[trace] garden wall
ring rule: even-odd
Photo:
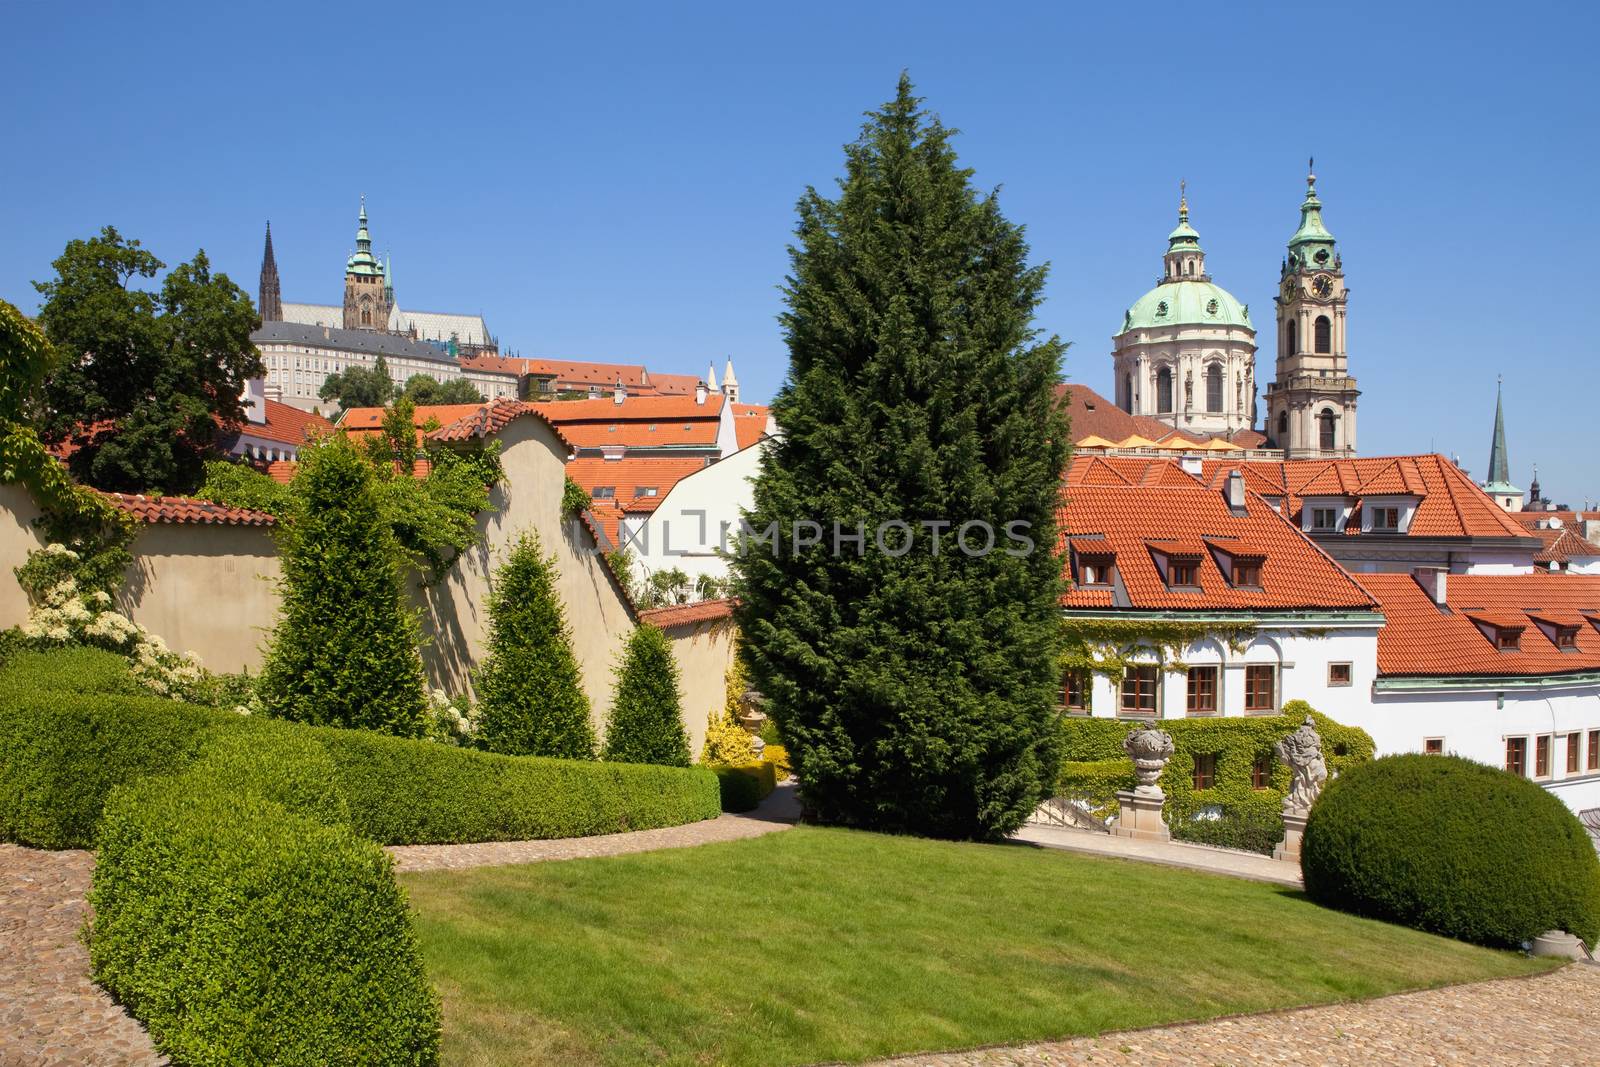
[[[543,419],[520,416],[499,431],[505,477],[490,494],[494,509],[478,517],[482,542],[458,560],[441,583],[423,587],[413,578],[413,601],[421,612],[425,643],[422,652],[430,684],[456,694],[465,690],[485,648],[491,575],[513,541],[525,530],[537,531],[546,554],[556,556],[558,581],[584,683],[598,727],[609,713],[615,660],[634,623],[632,612],[586,527],[560,513],[567,449]],[[177,650],[194,652],[208,668],[221,671],[259,670],[264,643],[276,620],[280,567],[270,531],[259,527],[165,523],[144,525],[131,547],[135,559],[119,596],[124,612]],[[726,628],[702,624],[667,629],[680,668],[686,721],[693,752],[699,753],[708,709],[721,705],[733,645]],[[39,510],[20,486],[0,485],[0,629],[25,622],[28,603],[9,571],[43,542],[32,524]]]

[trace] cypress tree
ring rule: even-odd
[[[1065,344],[1032,326],[1047,268],[1029,265],[1023,231],[1002,217],[996,194],[976,191],[950,146],[951,132],[924,109],[903,74],[894,100],[868,115],[832,200],[809,188],[801,200],[781,319],[792,362],[772,409],[784,433],[770,444],[755,483],[751,530],[734,562],[743,655],[781,730],[809,805],[822,821],[937,836],[991,840],[1018,827],[1055,776],[1054,710],[1061,582],[1054,515],[1070,438],[1056,391]],[[796,522],[819,524],[820,544],[802,547],[794,536]],[[985,555],[982,526],[960,533],[968,522],[987,522],[997,541]]]
[[[617,672],[617,684],[607,734],[604,757],[608,761],[652,764],[687,767],[690,762],[688,740],[683,724],[678,669],[665,633],[652,625],[641,624],[632,631]]]
[[[341,433],[302,450],[286,516],[279,530],[283,577],[280,613],[260,682],[261,697],[270,714],[300,722],[377,730],[404,736],[421,737],[428,728],[417,620],[405,604],[397,546],[380,508],[371,465]]]
[[[493,752],[593,760],[595,736],[570,631],[555,584],[555,557],[544,558],[538,535],[530,530],[519,538],[497,573],[489,602],[490,622],[489,652],[476,678],[483,742]]]

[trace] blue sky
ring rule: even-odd
[[[1258,330],[1268,324],[1283,244],[1296,225],[1307,155],[1315,153],[1327,224],[1340,241],[1350,289],[1351,366],[1362,387],[1358,441],[1363,454],[1440,450],[1485,475],[1497,374],[1504,374],[1513,480],[1526,487],[1535,462],[1549,496],[1575,504],[1600,495],[1594,448],[1597,355],[1594,227],[1600,178],[1590,52],[1600,21],[1594,5],[1369,5],[1307,2],[1264,5],[668,4],[361,5],[7,5],[8,58],[0,73],[10,159],[0,178],[0,296],[29,309],[64,242],[112,223],[174,264],[200,248],[254,296],[265,220],[272,220],[285,299],[337,303],[360,193],[367,195],[376,249],[392,252],[402,307],[484,313],[506,347],[527,354],[646,362],[652,369],[693,373],[732,354],[748,398],[769,398],[787,368],[775,318],[796,200],[807,184],[830,185],[865,110],[885,100],[905,67],[932,108],[962,132],[956,148],[1053,268],[1039,325],[1069,340],[1068,377],[1110,392],[1110,334],[1156,277],[1182,177],[1214,278],[1250,305]],[[1269,330],[1256,378],[1272,377]]]

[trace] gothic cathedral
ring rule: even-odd
[[[1359,392],[1348,367],[1346,310],[1348,297],[1341,260],[1333,237],[1323,225],[1314,172],[1308,174],[1306,197],[1301,206],[1301,224],[1288,243],[1288,254],[1282,263],[1277,309],[1277,345],[1276,379],[1267,386],[1267,424],[1264,429],[1271,447],[1283,450],[1286,459],[1350,457],[1356,455],[1356,404]]]

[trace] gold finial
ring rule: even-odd
[[[1186,179],[1180,179],[1180,209],[1179,211],[1180,221],[1187,221],[1188,215],[1188,209],[1186,199]]]

